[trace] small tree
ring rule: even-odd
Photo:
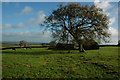
[[[83,6],[79,4],[73,3],[71,3],[67,5],[60,5],[57,9],[52,11],[51,15],[48,16],[44,22],[44,26],[45,26],[53,32],[53,37],[64,42],[66,41],[67,42],[73,40],[79,45],[79,51],[82,52],[84,51],[83,46],[84,39],[85,40],[90,40],[92,39],[100,42],[102,41],[106,41],[104,42],[108,41],[108,39],[110,35],[110,33],[109,35],[107,31],[108,29],[108,22],[109,24],[108,18],[103,12],[101,8],[96,7],[95,5],[89,6],[87,5]]]
[[[27,46],[27,42],[23,40],[21,41],[19,41],[19,45],[22,49],[22,47],[26,47]]]

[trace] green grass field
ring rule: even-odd
[[[85,53],[80,53],[76,50],[72,50],[71,52],[66,51],[62,51],[58,50],[58,51],[53,50],[49,50],[46,48],[34,48],[31,50],[17,49],[17,51],[9,50],[4,50],[2,56],[2,74],[3,78],[119,78],[118,67],[118,47],[102,47],[98,50],[90,50],[86,51],[86,55]]]

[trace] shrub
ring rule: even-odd
[[[61,50],[73,50],[74,48],[74,44],[67,44],[59,43],[56,45],[56,49]]]
[[[85,50],[92,50],[99,49],[99,45],[96,41],[92,40],[88,40],[84,42],[83,46]]]
[[[50,45],[49,48],[50,49],[54,49],[56,45],[56,41],[52,41],[48,44]]]

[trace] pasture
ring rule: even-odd
[[[118,48],[120,47],[100,47],[100,49],[98,50],[87,50],[86,53],[79,53],[79,51],[77,50],[73,50],[69,52],[68,50],[60,51],[62,50],[50,50],[47,48],[33,48],[30,50],[20,49],[15,50],[17,51],[9,50],[3,50],[2,53],[2,74],[3,78],[112,78],[117,79],[119,78],[118,65],[118,59],[119,61],[118,54]]]

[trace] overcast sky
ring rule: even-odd
[[[3,2],[2,7],[2,40],[5,41],[16,41],[25,40],[29,42],[50,42],[52,40],[51,33],[50,31],[42,32],[44,28],[39,25],[41,23],[44,21],[45,17],[46,16],[50,15],[51,11],[55,9],[57,9],[57,5],[61,4],[57,2]],[[91,5],[95,4],[98,7],[102,8],[105,14],[109,16],[110,20],[109,28],[109,32],[113,35],[111,35],[111,40],[110,44],[117,44],[118,40],[118,3],[116,2],[106,2],[108,1],[103,2],[99,2],[99,0],[94,1],[96,2],[92,2],[82,3],[84,2],[80,3],[84,5],[86,4]],[[63,4],[68,4],[66,3],[65,3]]]

